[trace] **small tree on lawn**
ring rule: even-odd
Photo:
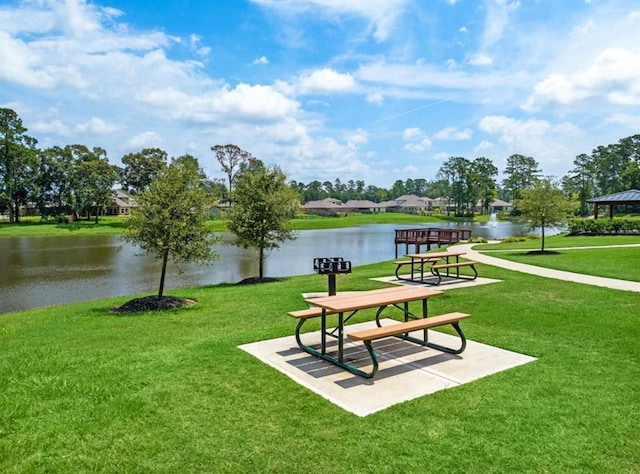
[[[290,220],[295,217],[299,206],[298,194],[286,183],[286,175],[277,166],[267,167],[259,160],[253,158],[237,177],[233,194],[233,204],[227,215],[229,220],[228,225],[229,230],[235,234],[237,238],[236,244],[245,248],[256,248],[259,252],[259,280],[264,278],[264,267],[265,251],[278,248],[282,242],[295,239],[295,232],[290,229]]]
[[[549,178],[534,180],[533,186],[529,189],[521,189],[521,198],[517,200],[518,208],[521,212],[521,217],[528,222],[530,229],[541,228],[541,248],[540,252],[544,254],[545,234],[545,228],[550,227],[556,227],[564,224],[575,209],[575,203],[568,198],[559,187]]]
[[[185,162],[175,161],[167,167],[161,170],[149,186],[136,197],[137,206],[131,216],[124,237],[127,241],[137,245],[147,252],[162,260],[162,266],[158,296],[162,300],[167,263],[169,259],[177,263],[189,262],[204,263],[220,257],[212,248],[218,239],[206,223],[211,204],[204,190],[199,186],[200,180],[197,169]]]

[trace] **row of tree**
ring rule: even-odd
[[[11,223],[19,221],[21,206],[35,206],[42,217],[84,213],[88,219],[93,215],[96,220],[113,199],[113,189],[117,186],[133,194],[139,194],[150,185],[160,172],[166,168],[170,160],[166,152],[158,148],[147,148],[135,153],[126,154],[121,159],[123,167],[111,164],[104,149],[97,147],[91,148],[78,144],[37,149],[37,139],[28,135],[18,115],[12,109],[0,108],[0,213],[8,212]],[[221,180],[207,179],[196,158],[190,155],[184,155],[171,160],[184,163],[196,170],[200,186],[208,195],[220,197],[226,190]]]
[[[134,194],[140,194],[170,161],[166,152],[158,148],[149,148],[122,156],[122,168],[111,164],[103,148],[90,149],[83,145],[54,146],[43,150],[36,148],[37,140],[27,135],[21,120],[12,109],[0,108],[0,213],[8,212],[11,221],[18,221],[20,206],[35,205],[42,216],[83,213],[97,217],[111,200],[111,191],[116,185]],[[307,184],[291,181],[290,186],[298,193],[301,203],[332,197],[344,202],[354,199],[365,199],[380,203],[409,193],[432,198],[444,197],[454,204],[456,215],[471,214],[479,202],[484,212],[496,197],[516,204],[523,190],[530,189],[543,172],[534,157],[515,154],[507,159],[501,184],[497,182],[498,169],[489,158],[481,157],[472,160],[462,157],[451,157],[440,167],[435,180],[429,181],[423,178],[396,180],[389,189],[366,184],[363,180],[312,181]],[[581,154],[575,158],[574,167],[561,181],[561,188],[566,194],[580,201],[580,214],[585,215],[590,212],[586,200],[596,196],[640,187],[640,134],[621,139],[618,143],[596,148],[591,155]],[[209,179],[198,165],[199,184],[210,197],[230,199],[237,176],[253,157],[235,145],[215,145],[212,150],[227,179]],[[189,154],[176,158],[197,163],[197,159]]]

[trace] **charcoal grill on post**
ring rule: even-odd
[[[314,258],[314,271],[319,274],[328,276],[328,293],[330,296],[336,294],[336,274],[342,274],[351,273],[351,261],[346,261],[341,257],[335,257],[331,258]]]

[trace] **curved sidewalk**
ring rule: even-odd
[[[541,267],[527,264],[519,263],[487,255],[471,249],[475,244],[459,244],[455,248],[466,252],[465,257],[478,262],[510,270],[551,278],[585,284],[610,288],[625,291],[640,292],[640,282],[593,276]]]

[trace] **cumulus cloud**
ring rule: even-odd
[[[329,68],[325,68],[316,70],[309,74],[299,78],[297,88],[300,93],[305,94],[320,94],[348,92],[356,89],[356,82],[353,76],[348,73],[345,74],[337,72]]]
[[[114,123],[109,122],[97,117],[92,117],[88,122],[76,125],[75,129],[77,132],[84,133],[86,132],[97,135],[105,135],[113,133],[121,129],[122,127]]]
[[[476,53],[471,55],[468,60],[469,64],[476,66],[488,66],[493,64],[493,59],[488,55],[484,53]]]
[[[426,151],[430,149],[432,144],[431,140],[421,129],[414,127],[408,128],[403,131],[402,137],[405,144],[403,148],[407,151],[413,153],[418,153]]]
[[[625,49],[611,48],[603,51],[596,56],[589,68],[576,71],[571,74],[557,73],[550,75],[535,85],[534,91],[523,105],[523,109],[530,112],[534,112],[548,105],[565,106],[579,103],[586,100],[596,100],[602,103],[608,103],[635,106],[640,105],[640,54]]]
[[[165,88],[152,91],[138,97],[141,101],[167,111],[174,118],[184,120],[215,123],[232,119],[247,122],[268,122],[286,118],[296,113],[299,103],[285,96],[271,87],[259,85],[238,84],[235,88],[226,85],[219,89],[211,90],[201,94],[190,94],[175,88]]]
[[[555,163],[568,161],[573,159],[576,153],[572,154],[567,144],[583,135],[580,129],[570,122],[553,123],[547,120],[535,119],[519,119],[503,116],[486,116],[479,121],[478,128],[488,134],[496,137],[503,146],[505,152],[509,154],[518,153],[532,156],[541,164],[543,169],[553,167]]]
[[[127,148],[132,149],[137,149],[158,147],[161,148],[162,146],[162,140],[159,134],[155,132],[151,131],[147,131],[136,135],[130,138],[126,143]]]
[[[269,62],[268,58],[264,55],[260,57],[255,59],[252,64],[256,65],[261,64],[268,64]]]
[[[381,93],[377,92],[373,92],[373,93],[368,94],[366,98],[367,102],[372,103],[378,105],[382,104],[384,101],[384,97]]]
[[[469,128],[465,128],[464,130],[459,130],[455,127],[446,127],[435,134],[433,138],[440,140],[467,140],[471,139],[473,135],[473,131]]]
[[[69,136],[71,132],[70,128],[64,124],[58,119],[50,121],[37,121],[30,125],[30,131],[41,133],[50,134],[54,134],[62,136]]]

